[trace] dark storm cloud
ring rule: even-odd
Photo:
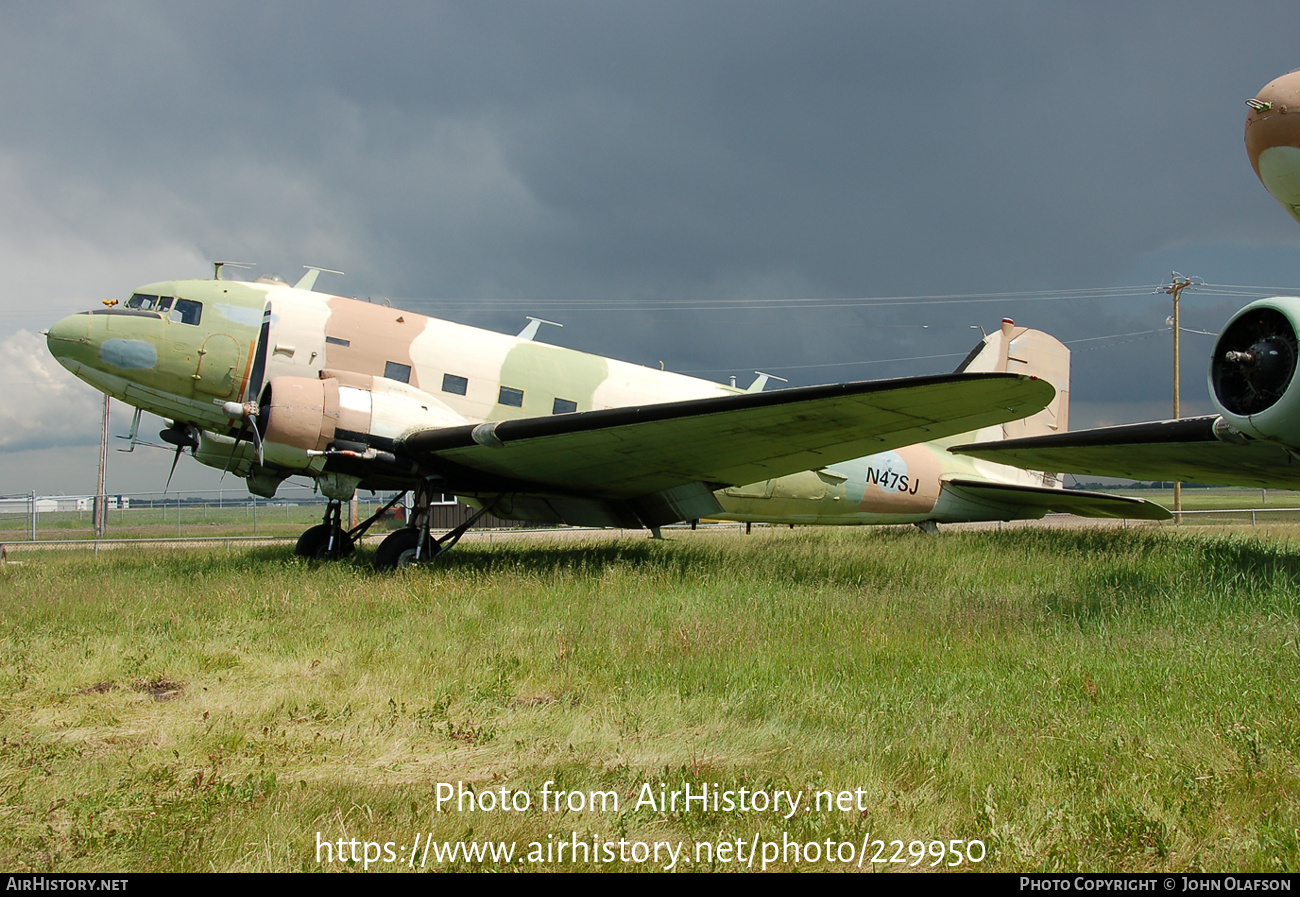
[[[1241,86],[1190,60],[1187,33],[1221,28],[1218,10],[1175,16],[1041,7],[884,9],[836,4],[477,4],[385,7],[365,15],[350,7],[119,7],[60,19],[49,42],[28,51],[30,80],[42,82],[26,106],[39,147],[63,146],[83,173],[170,186],[231,220],[243,202],[321,203],[296,215],[349,215],[403,262],[419,251],[436,260],[444,290],[510,275],[529,291],[653,284],[657,290],[709,289],[719,274],[766,267],[776,259],[806,272],[835,294],[951,289],[954,269],[989,289],[1015,278],[1091,273],[1119,252],[1148,249],[1181,235],[1196,205],[1246,206],[1231,185],[1250,182],[1240,163],[1192,182],[1185,177],[1208,140],[1240,154]],[[482,209],[439,205],[466,174],[453,155],[493,152],[526,192],[534,216],[516,220],[489,195]],[[259,173],[285,181],[285,195],[248,195]],[[384,279],[400,290],[428,283],[391,265]],[[442,231],[462,227],[477,237],[473,255]],[[52,98],[60,100],[54,116],[31,107]],[[1258,53],[1254,29],[1244,57]],[[1065,257],[1051,242],[1077,247]],[[59,53],[66,38],[78,52]]]
[[[1168,307],[1153,299],[849,308],[719,308],[742,299],[983,293],[1160,283],[1172,265],[1218,282],[1295,283],[1295,237],[1293,225],[1255,181],[1242,147],[1243,99],[1293,65],[1299,12],[1285,4],[1195,4],[503,3],[395,4],[96,4],[7,7],[0,43],[0,194],[11,214],[0,230],[13,292],[0,305],[0,326],[36,328],[64,311],[156,278],[203,275],[211,258],[249,259],[291,277],[306,262],[347,270],[320,285],[352,295],[393,297],[471,323],[516,329],[527,312],[566,321],[546,338],[583,349],[718,376],[783,365],[794,383],[950,369],[977,335],[1006,314],[1069,339],[1161,327]],[[1075,352],[1075,399],[1153,403],[1168,390],[1168,337]],[[926,355],[911,364],[818,368],[813,365]],[[1198,357],[1183,392],[1200,394]],[[559,303],[604,300],[586,313]],[[666,309],[680,299],[712,308]]]

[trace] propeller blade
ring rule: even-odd
[[[165,494],[169,490],[170,482],[173,476],[179,461],[183,449],[183,445],[177,445],[174,457],[164,490]]]
[[[258,464],[264,465],[263,444],[262,439],[257,428],[256,416],[249,416],[248,421],[249,427],[252,433],[255,445],[257,450]]]
[[[159,436],[166,442],[176,447],[174,458],[164,491],[168,490],[182,451],[187,447],[194,449],[200,445],[200,431],[194,426],[189,424],[174,423],[166,429],[159,432]]]
[[[229,472],[235,454],[241,441],[244,439],[247,431],[247,426],[245,422],[236,435],[232,447],[222,472],[222,482],[224,479],[225,474]]]

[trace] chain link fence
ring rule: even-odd
[[[1300,524],[1300,508],[1258,508],[1256,509],[1231,509],[1197,510],[1174,512],[1176,523],[1184,525],[1206,526],[1231,524],[1257,526],[1280,524]]]
[[[286,483],[272,499],[259,498],[240,488],[184,494],[151,492],[104,495],[105,519],[103,535],[97,538],[94,526],[96,496],[0,495],[0,544],[16,547],[39,544],[43,547],[89,547],[90,543],[205,541],[260,541],[296,540],[305,530],[322,522],[329,500],[305,487],[294,487]],[[354,511],[344,503],[344,522],[349,527],[369,518],[392,500],[397,493],[358,494]],[[450,529],[464,522],[474,510],[446,495],[442,503],[434,506],[434,527]],[[383,535],[405,524],[405,509],[401,503],[370,528],[369,535]],[[480,528],[517,527],[519,523],[486,515],[475,524]]]

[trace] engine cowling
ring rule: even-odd
[[[1297,363],[1300,351],[1297,335],[1300,330],[1300,297],[1274,297],[1250,303],[1230,319],[1217,338],[1209,369],[1209,388],[1215,404],[1227,423],[1249,436],[1281,442],[1289,446],[1300,446],[1300,385],[1296,384]]]
[[[320,453],[339,446],[354,451],[372,448],[389,452],[400,438],[411,431],[466,424],[467,420],[437,398],[407,384],[383,378],[349,372],[323,371],[320,379],[284,376],[270,379],[259,401],[258,425],[263,439],[266,463],[310,473],[320,472],[327,460]]]

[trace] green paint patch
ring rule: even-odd
[[[575,353],[541,343],[521,343],[508,352],[502,366],[500,381],[505,388],[527,385],[520,410],[508,409],[498,406],[493,417],[545,416],[552,413],[556,398],[575,402],[579,411],[591,410],[595,391],[608,378],[608,360],[600,356]]]

